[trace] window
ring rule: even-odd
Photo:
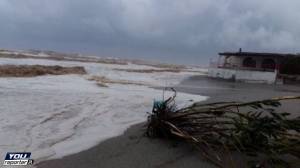
[[[264,59],[261,66],[263,69],[275,69],[276,65],[275,61],[273,59],[267,58],[269,59]]]
[[[248,67],[255,68],[256,66],[256,62],[253,58],[249,57],[245,58],[243,61],[243,65],[244,67]]]

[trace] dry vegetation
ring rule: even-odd
[[[0,77],[31,77],[45,75],[54,75],[73,74],[86,74],[84,67],[78,67],[80,66],[72,67],[53,66],[35,65],[1,65],[0,68]]]
[[[149,115],[147,133],[148,137],[158,137],[179,140],[184,140],[194,146],[201,151],[202,156],[210,161],[219,167],[223,167],[228,160],[224,155],[229,154],[232,167],[240,167],[232,155],[234,151],[243,157],[244,162],[250,165],[243,164],[243,167],[256,167],[265,168],[270,167],[274,168],[291,167],[299,163],[300,155],[300,116],[296,117],[291,117],[289,112],[280,112],[278,108],[283,100],[300,100],[300,96],[290,96],[250,102],[219,102],[207,104],[200,103],[195,103],[190,106],[181,109],[177,109],[175,103],[176,91],[175,95],[164,101],[154,103],[152,114]],[[290,159],[286,160],[283,156],[289,156]]]
[[[143,85],[147,85],[147,84],[140,82],[125,80],[116,80],[110,79],[104,76],[92,76],[87,79],[91,81],[96,81],[98,86],[104,87],[108,87],[107,83],[108,84],[124,84],[128,85],[129,84],[142,86]]]

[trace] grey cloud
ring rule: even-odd
[[[128,57],[176,62],[193,63],[207,63],[210,57],[214,57],[217,52],[225,50],[237,50],[240,46],[246,50],[289,52],[299,52],[300,36],[300,9],[300,1],[294,0],[285,1],[273,0],[247,0],[243,1],[231,0],[112,0],[28,0],[24,1],[16,0],[0,0],[0,47],[28,49],[32,48],[47,49],[94,54],[105,56]]]

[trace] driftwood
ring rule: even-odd
[[[289,155],[300,159],[300,117],[291,117],[289,112],[277,112],[275,109],[281,105],[280,101],[287,100],[299,100],[300,96],[292,96],[282,97],[265,100],[248,102],[220,102],[207,104],[197,103],[185,108],[177,109],[174,100],[176,96],[176,92],[173,88],[175,95],[164,101],[155,103],[152,112],[148,118],[147,135],[150,137],[165,137],[182,140],[186,140],[200,150],[202,155],[217,166],[222,167],[223,160],[220,151],[228,153],[237,152],[241,153],[249,158],[258,156],[262,156],[265,158],[263,162],[272,167],[286,167],[290,164],[282,158],[282,155]]]

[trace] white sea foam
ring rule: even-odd
[[[86,75],[71,75],[51,76],[44,76],[29,78],[0,78],[0,157],[4,158],[5,153],[9,151],[27,151],[32,152],[32,157],[37,160],[43,160],[53,158],[57,158],[87,149],[106,139],[122,134],[131,125],[145,121],[147,114],[151,109],[154,98],[158,99],[162,97],[162,91],[143,86],[114,84],[106,88],[97,86],[95,82],[86,80]],[[87,69],[89,75],[102,75],[114,79],[122,79],[146,82],[160,86],[167,84],[176,84],[185,77],[194,74],[189,72],[177,73],[134,73],[112,70],[115,68],[149,68],[144,66],[138,67],[138,65],[113,65],[92,63],[70,62],[30,59],[5,59],[0,59],[0,64],[35,64],[44,65],[83,66]],[[177,102],[181,105],[191,104],[190,100],[201,101],[207,98],[203,96],[182,93],[178,93]]]

